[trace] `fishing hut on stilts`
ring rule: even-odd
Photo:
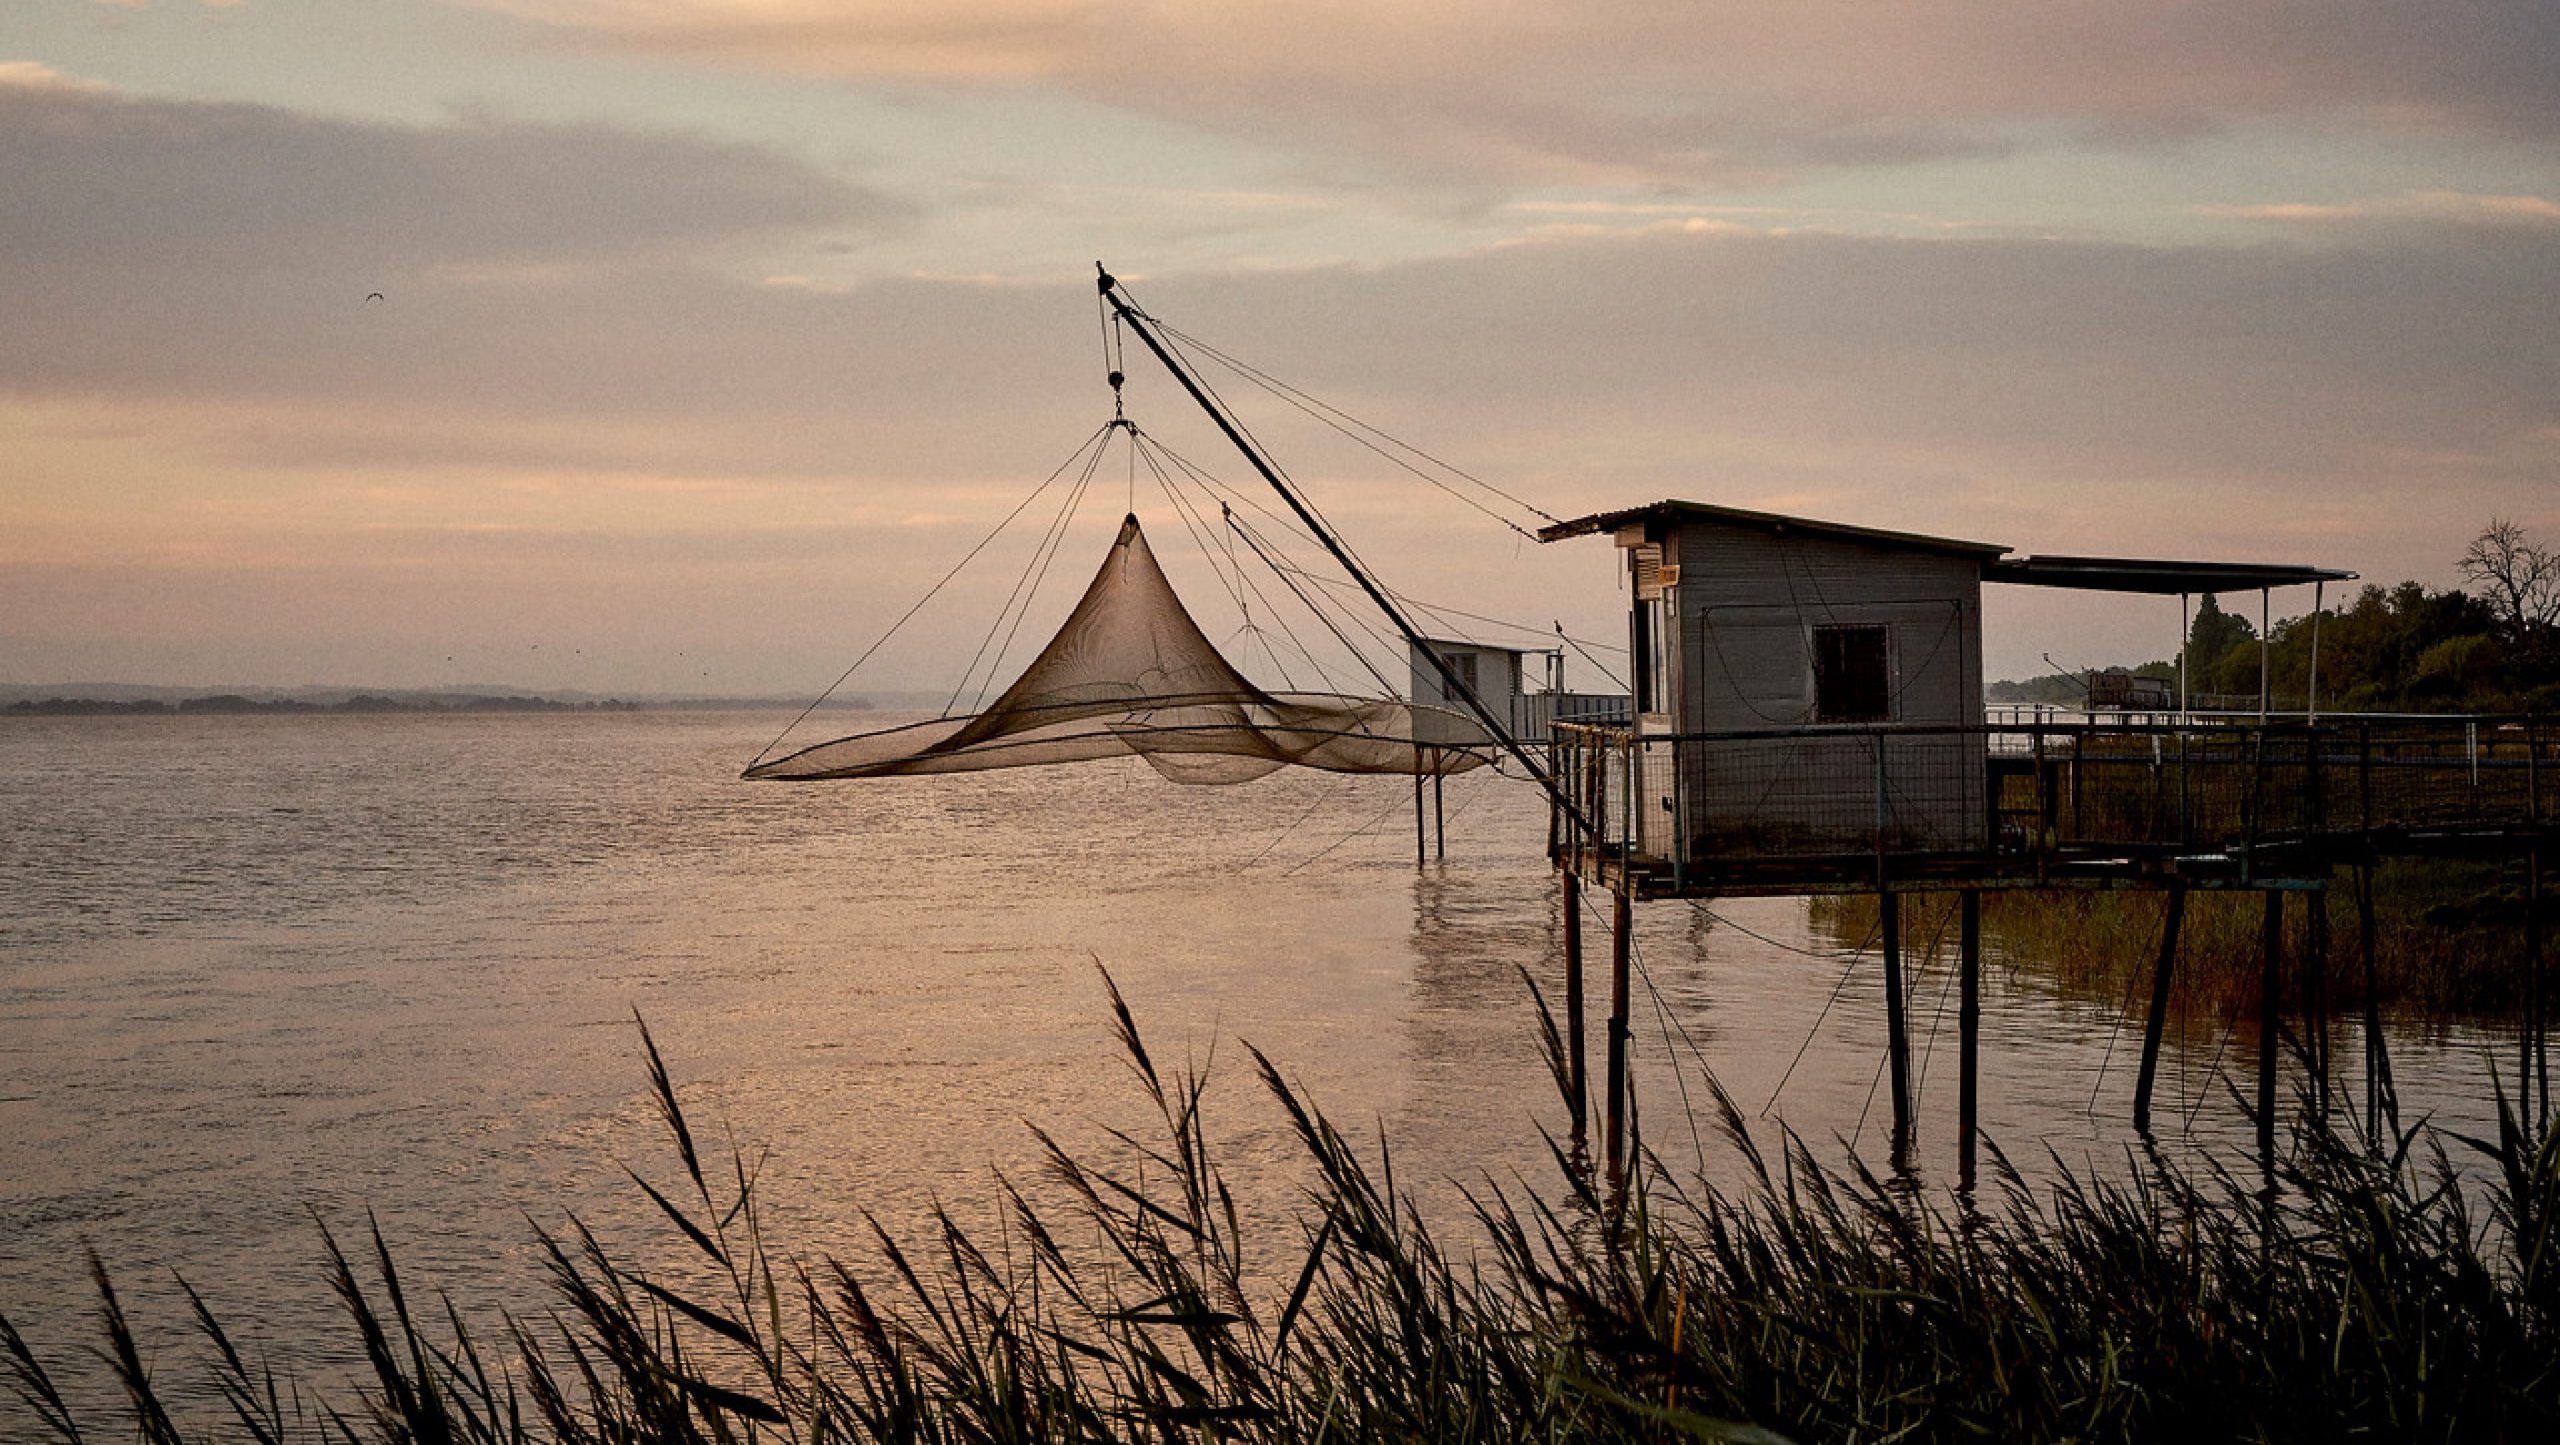
[[[1605,535],[1620,548],[1631,585],[1632,715],[1622,723],[1564,722],[1553,728],[1547,768],[1559,785],[1551,836],[1564,896],[1569,1087],[1579,1136],[1589,1107],[1584,1016],[1583,891],[1609,894],[1610,969],[1602,1099],[1605,1161],[1613,1182],[1623,1180],[1630,1142],[1627,1054],[1632,910],[1641,901],[1735,896],[1873,894],[1879,914],[1894,1160],[1907,1165],[1914,1131],[1902,906],[1914,894],[1954,894],[1959,916],[1959,1181],[1972,1184],[1977,1145],[1982,898],[1988,893],[2134,889],[2163,897],[2162,921],[2133,1105],[2134,1125],[2146,1135],[2188,893],[2249,891],[2263,898],[2255,1111],[2259,1154],[2271,1172],[2286,972],[2284,913],[2290,898],[2307,911],[2298,992],[2309,1097],[2324,1109],[2329,1096],[2328,891],[2341,871],[2353,877],[2361,958],[2369,971],[2375,945],[2371,871],[2391,856],[2521,857],[2526,863],[2525,998],[2517,1074],[2535,1111],[2549,1110],[2539,909],[2540,861],[2555,832],[2546,790],[2556,742],[2536,719],[2330,717],[2312,711],[2274,715],[2263,674],[2256,715],[2204,715],[2179,706],[1991,720],[1983,705],[1980,605],[1985,584],[2186,596],[2308,585],[2318,590],[2353,573],[2297,566],[2009,555],[2008,547],[1689,502],[1667,501],[1556,523],[1542,541]],[[2363,1021],[2369,1123],[2391,1087],[2379,1023],[2368,1000]]]

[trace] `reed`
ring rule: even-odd
[[[2514,1018],[2524,994],[2523,923],[2526,907],[2521,868],[2467,861],[2394,859],[2375,869],[2376,940],[2370,990],[2377,1007],[2396,1016],[2434,1021]],[[2044,982],[2065,995],[2117,1008],[2144,995],[2154,964],[2166,904],[2159,891],[2047,890],[1986,895],[1983,922],[1987,953],[2020,978]],[[2198,890],[2187,899],[2173,1009],[2218,1020],[2255,1016],[2262,982],[2259,894]],[[2329,911],[2329,992],[2333,1009],[2360,1008],[2368,990],[2351,879],[2342,875],[2324,895],[2306,895],[2287,904],[2287,976],[2298,977],[2309,945],[2306,909],[2324,905]],[[1872,894],[1814,897],[1811,921],[1840,949],[1871,945],[1879,913]],[[1906,947],[1920,954],[1952,950],[1954,906],[1945,896],[1924,894],[1905,900]],[[2542,899],[2545,931],[2560,925],[2560,895]]]
[[[482,1336],[449,1308],[421,1309],[377,1231],[355,1259],[329,1239],[333,1284],[371,1375],[350,1401],[328,1401],[247,1363],[209,1307],[196,1310],[224,1419],[180,1421],[98,1268],[106,1356],[129,1406],[114,1422],[80,1421],[19,1332],[0,1319],[0,1360],[34,1429],[57,1441],[621,1442],[1875,1439],[2549,1439],[2560,1422],[2560,1146],[2502,1106],[2496,1138],[2463,1140],[2416,1125],[2372,1137],[2297,1125],[2272,1191],[2204,1164],[2140,1161],[2123,1180],[2082,1177],[2056,1161],[2040,1186],[1996,1157],[1989,1199],[1944,1199],[1858,1164],[1826,1165],[1794,1135],[1757,1136],[1711,1079],[1704,1091],[1745,1182],[1723,1190],[1642,1156],[1627,1194],[1606,1199],[1563,1148],[1548,1188],[1484,1182],[1460,1226],[1431,1225],[1396,1176],[1388,1146],[1355,1147],[1262,1055],[1253,1061],[1309,1167],[1305,1205],[1283,1238],[1247,1238],[1202,1118],[1203,1075],[1159,1068],[1116,988],[1109,1006],[1152,1124],[1085,1158],[1042,1135],[1043,1176],[1002,1186],[1005,1221],[990,1237],[941,1214],[919,1241],[877,1227],[864,1260],[788,1257],[766,1237],[755,1174],[743,1155],[705,1159],[646,1026],[640,1040],[675,1162],[664,1184],[633,1174],[666,1230],[635,1254],[573,1223],[544,1239],[550,1295]]]

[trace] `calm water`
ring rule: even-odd
[[[416,1283],[450,1290],[468,1314],[540,1305],[531,1229],[576,1214],[644,1250],[659,1239],[621,1165],[669,1178],[631,1017],[648,1018],[703,1134],[767,1152],[767,1194],[791,1247],[859,1253],[862,1211],[906,1229],[936,1200],[983,1218],[995,1170],[1024,1172],[1035,1157],[1025,1120],[1082,1144],[1138,1119],[1096,969],[1116,975],[1160,1059],[1212,1061],[1229,1166],[1261,1212],[1285,1211],[1299,1175],[1237,1042],[1265,1048],[1340,1122],[1384,1128],[1400,1170],[1447,1203],[1457,1183],[1543,1174],[1538,1127],[1562,1130],[1517,974],[1560,975],[1556,885],[1540,864],[1545,812],[1533,787],[1480,773],[1449,785],[1449,860],[1417,876],[1405,784],[1290,773],[1236,789],[1181,789],[1135,763],[836,785],[742,785],[734,773],[782,721],[762,714],[597,716],[0,720],[0,1310],[89,1387],[83,1250],[95,1247],[160,1334],[164,1376],[187,1354],[171,1270],[306,1375],[343,1363],[314,1216],[348,1237],[373,1213]],[[1801,900],[1639,909],[1641,1098],[1656,1146],[1696,1162],[1664,1059],[1697,1049],[1747,1109],[1881,1153],[1881,1001],[1873,959],[1851,965],[1811,929]],[[1984,1124],[2013,1158],[2121,1159],[2137,1038],[2113,1011],[2058,1000],[1994,967],[1986,979]],[[2162,1117],[2194,1116],[2189,1147],[2230,1145],[2244,1133],[2211,1071],[2244,1071],[2252,1043],[2197,1031],[2164,1059]],[[2455,1032],[2397,1043],[2404,1098],[2468,1127],[2487,1117],[2483,1039]],[[1948,970],[1915,979],[1924,1170],[1951,1168],[1955,1070]]]

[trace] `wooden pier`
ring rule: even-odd
[[[1625,1170],[1627,971],[1632,904],[1653,899],[1864,893],[1879,897],[1895,1158],[1904,1159],[1913,1140],[1899,904],[1907,894],[1952,893],[1960,897],[1959,1175],[1969,1186],[1976,1153],[1981,895],[1998,892],[2106,889],[2160,892],[2165,905],[2134,1101],[2134,1125],[2145,1134],[2188,893],[2243,890],[2263,895],[2261,1026],[2255,1098],[2261,1156],[2272,1163],[2287,896],[2309,904],[2303,970],[2304,1054],[2318,1101],[2328,1099],[2327,890],[2343,875],[2353,879],[2362,957],[2374,948],[2370,869],[2387,858],[2428,856],[2523,860],[2527,868],[2526,993],[2516,1072],[2531,1099],[2548,1100],[2547,1005],[2537,907],[2542,855],[2560,835],[2550,794],[2560,729],[2536,717],[2329,718],[2319,721],[2057,719],[1973,726],[1840,725],[1697,733],[1643,732],[1630,725],[1558,724],[1551,740],[1554,859],[1566,882],[1569,1061],[1578,1087],[1584,1067],[1580,893],[1591,886],[1612,897],[1604,1152],[1613,1179]],[[2379,1095],[2378,1020],[2366,1010],[2368,1113]]]

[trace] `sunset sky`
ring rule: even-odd
[[[2494,513],[2560,543],[2560,7],[2547,0],[1747,0],[1254,0],[10,0],[0,23],[0,682],[423,685],[811,694],[1109,416],[1091,276],[1099,258],[1175,324],[1560,516],[1677,496],[2067,552],[2307,562],[2450,586],[2462,546]],[[1611,635],[1623,605],[1605,542],[1538,548],[1281,412],[1253,422],[1395,586],[1475,611]],[[2169,653],[2174,603],[1992,595],[1990,676]],[[972,568],[875,685],[927,685],[983,633],[1023,560]],[[1246,471],[1132,345],[1129,414],[1180,452],[1240,481]],[[1186,596],[1223,597],[1159,499],[1138,505]],[[1070,595],[1116,525],[1126,494],[1089,505],[1056,564]]]

